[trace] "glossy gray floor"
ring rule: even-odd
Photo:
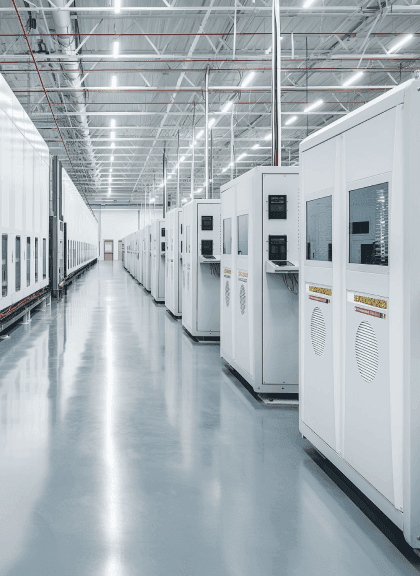
[[[385,525],[396,547],[315,462],[309,445],[299,438],[297,410],[265,408],[256,402],[220,363],[218,346],[194,344],[183,332],[181,326],[117,264],[100,263],[70,287],[63,301],[35,315],[31,325],[17,327],[10,340],[0,343],[0,574],[10,576],[298,576],[413,575],[419,572],[417,557],[401,543],[400,533]]]

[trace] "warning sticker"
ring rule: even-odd
[[[228,268],[224,268],[224,274],[226,277],[230,277],[231,273],[231,269]]]
[[[309,291],[312,292],[313,292],[326,295],[328,296],[332,296],[332,291],[330,288],[326,288],[309,285]]]
[[[386,314],[378,311],[372,310],[367,309],[356,306],[355,307],[355,311],[361,313],[378,318],[385,319],[386,319]]]
[[[238,281],[245,282],[247,282],[248,278],[248,272],[238,271]]]
[[[323,297],[313,295],[309,295],[309,299],[328,304],[332,301],[330,299],[322,298]]]
[[[387,309],[387,301],[385,300],[368,297],[355,294],[354,297],[354,301],[363,304],[378,308]]]

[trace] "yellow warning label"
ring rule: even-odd
[[[224,273],[227,274],[231,274],[231,269],[225,268],[224,269]]]
[[[332,296],[332,290],[328,288],[324,288],[315,286],[309,286],[309,291],[313,292],[330,296]]]
[[[360,303],[374,307],[375,307],[383,309],[387,309],[387,302],[388,301],[379,299],[373,298],[368,297],[355,294],[354,297],[354,301]]]
[[[246,272],[238,271],[238,277],[247,278],[248,278],[248,273]]]

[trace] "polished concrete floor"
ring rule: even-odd
[[[334,474],[299,436],[296,408],[265,408],[256,401],[220,363],[218,345],[195,344],[183,333],[180,322],[173,319],[123,269],[120,263],[100,263],[71,286],[61,302],[35,315],[30,325],[17,327],[10,339],[0,343],[0,576],[351,576],[418,575],[420,559],[405,545],[399,532]]]

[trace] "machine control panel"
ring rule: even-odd
[[[201,216],[201,229],[204,230],[213,230],[213,216],[209,215],[211,216],[202,215],[204,216]]]
[[[269,235],[269,261],[287,261],[287,235]]]
[[[268,195],[268,219],[287,219],[287,195]]]
[[[161,242],[161,252],[165,252],[165,242]]]
[[[205,239],[201,240],[201,252],[202,256],[212,256],[213,254],[213,240],[203,240]]]

